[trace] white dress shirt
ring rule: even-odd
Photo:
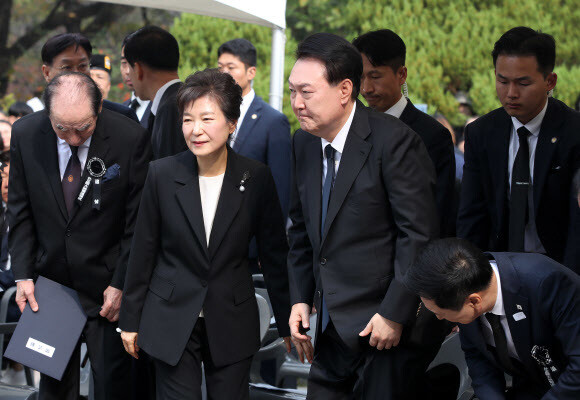
[[[354,116],[356,108],[356,103],[354,103],[353,108],[349,117],[344,125],[333,140],[334,141],[330,142],[325,139],[321,138],[322,151],[323,159],[322,190],[327,171],[327,162],[326,155],[324,150],[327,144],[331,144],[335,151],[334,159],[335,176],[338,171],[342,154],[344,149],[344,147]]]
[[[209,242],[215,216],[225,173],[220,175],[209,177],[199,176],[199,180],[200,194],[206,239],[207,246],[209,247]],[[204,317],[203,308],[200,312],[199,317]]]
[[[407,105],[408,101],[406,97],[402,95],[401,94],[401,98],[391,107],[387,110],[386,109],[385,113],[393,116],[399,119]]]
[[[131,96],[131,102],[133,102],[133,100],[137,100],[138,105],[135,111],[138,118],[141,121],[146,110],[151,101],[147,100],[143,100],[136,96],[134,92],[133,92]]]
[[[524,250],[527,252],[546,253],[537,233],[537,229],[535,223],[535,218],[533,198],[534,164],[538,139],[542,122],[547,109],[548,101],[538,115],[526,124],[522,124],[517,118],[511,116],[512,124],[512,128],[508,150],[508,181],[510,189],[508,193],[508,199],[511,191],[511,185],[513,166],[519,147],[519,139],[517,131],[520,127],[524,126],[532,133],[528,137],[530,178],[531,184],[528,189],[528,201],[529,215],[528,222],[525,229],[524,246]]]
[[[520,360],[520,359],[517,353],[508,323],[503,301],[501,282],[497,265],[495,261],[489,261],[495,275],[497,282],[497,298],[494,306],[490,313],[500,316],[500,322],[506,335],[508,351],[510,357]],[[495,343],[491,326],[486,318],[480,318],[486,328],[483,331],[484,337],[487,343],[495,347]]]
[[[62,181],[67,166],[69,161],[72,154],[69,144],[65,141],[57,137],[57,147],[59,164],[60,176],[61,181]],[[77,154],[81,165],[81,171],[83,171],[85,166],[92,137],[89,137],[83,144],[79,146]]]
[[[255,97],[255,93],[253,89],[248,93],[244,96],[240,108],[240,116],[237,122],[236,128],[234,132],[232,133],[230,142],[230,146],[233,147],[235,140],[236,142],[237,135],[241,127],[243,121],[249,109],[249,108]]]
[[[155,117],[157,114],[157,110],[158,110],[161,99],[167,89],[174,84],[181,81],[178,79],[174,79],[170,81],[169,81],[162,86],[157,92],[152,102],[151,111],[151,112]]]

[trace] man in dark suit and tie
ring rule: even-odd
[[[273,108],[256,95],[252,87],[252,83],[256,75],[257,53],[252,43],[245,39],[234,39],[221,45],[218,50],[218,67],[223,72],[230,74],[242,89],[243,102],[240,108],[241,113],[236,130],[231,136],[230,145],[234,151],[244,156],[261,162],[269,166],[273,175],[281,204],[284,217],[286,218],[288,214],[290,192],[291,144],[290,126],[286,116]]]
[[[301,328],[308,329],[312,304],[319,311],[314,358],[308,382],[308,399],[384,399],[417,398],[422,375],[435,354],[415,349],[404,343],[408,334],[402,329],[414,321],[420,300],[404,288],[400,280],[419,247],[438,234],[437,212],[433,195],[435,172],[422,140],[407,126],[394,117],[373,111],[356,101],[363,69],[361,55],[351,43],[336,35],[321,33],[310,36],[298,46],[297,59],[289,79],[292,107],[302,127],[293,136],[293,176],[290,213],[292,224],[289,230],[290,248],[288,262],[292,302],[290,325],[293,339],[301,356],[310,339]]]
[[[121,55],[120,70],[123,81],[127,87],[132,89],[131,98],[122,103],[134,110],[142,126],[148,129],[148,125],[151,107],[151,100],[142,100],[135,94],[132,82],[129,76],[129,71],[130,67],[124,55],[124,49],[126,42],[128,36],[124,38],[121,49]]]
[[[556,86],[557,76],[553,71],[555,63],[555,42],[552,36],[526,27],[517,27],[508,31],[496,42],[492,53],[495,70],[497,95],[503,107],[489,113],[468,125],[465,131],[465,161],[456,236],[468,239],[483,250],[543,253],[576,271],[580,272],[580,261],[577,256],[564,261],[565,255],[580,245],[580,237],[571,229],[579,220],[579,211],[573,201],[573,175],[580,166],[580,114],[548,95]]]
[[[439,214],[441,236],[454,236],[456,215],[453,215],[453,204],[455,180],[455,160],[453,143],[449,131],[435,119],[416,108],[408,98],[407,94],[402,93],[401,86],[406,93],[407,68],[405,64],[406,54],[406,46],[402,39],[391,30],[385,29],[367,33],[355,39],[352,44],[361,52],[363,63],[363,72],[360,91],[370,107],[377,111],[386,113],[400,119],[422,138],[435,168],[437,179],[435,191],[435,197]]]
[[[466,240],[453,238],[433,241],[420,252],[404,280],[409,289],[421,296],[424,305],[440,318],[461,324],[460,336],[475,394],[479,399],[556,400],[578,399],[580,389],[580,277],[544,255],[520,253],[484,253]],[[505,372],[513,377],[513,383],[506,393]]]
[[[76,290],[88,319],[83,331],[93,372],[96,399],[127,399],[131,395],[127,383],[130,365],[115,329],[118,316],[130,247],[143,184],[151,154],[147,133],[139,124],[111,111],[101,108],[101,92],[93,80],[82,73],[68,72],[52,78],[45,91],[46,110],[26,116],[14,125],[12,140],[8,206],[9,244],[12,266],[17,283],[17,303],[22,310],[28,302],[34,312],[43,307],[34,298],[34,279],[41,275]],[[79,388],[80,342],[60,382],[42,374],[40,385],[40,399],[77,399]],[[81,190],[87,184],[88,190]]]
[[[136,95],[141,99],[151,101],[150,115],[148,119],[148,129],[151,134],[152,149],[154,160],[179,153],[187,149],[181,128],[181,121],[177,107],[176,96],[181,84],[178,76],[179,48],[176,39],[168,32],[156,26],[146,26],[129,35],[126,39],[124,47],[124,56],[129,65],[128,76],[133,85]]]
[[[74,71],[83,73],[91,77],[90,67],[91,65],[92,46],[89,40],[81,34],[77,33],[65,33],[51,37],[42,47],[41,54],[43,63],[42,68],[43,76],[48,84],[54,77],[63,72]],[[134,111],[124,105],[112,102],[105,99],[102,107],[121,114],[126,117],[138,122],[137,116]]]

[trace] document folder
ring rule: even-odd
[[[36,281],[34,294],[39,306],[38,310],[35,314],[27,304],[9,343],[5,353],[6,357],[58,380],[61,379],[79,339],[87,319],[86,315],[82,308],[76,291],[42,276]]]

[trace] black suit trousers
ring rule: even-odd
[[[207,395],[208,400],[249,400],[249,375],[252,357],[247,358],[235,363],[220,367],[214,365],[209,348],[204,318],[198,318],[184,352],[176,367],[159,360],[154,360],[156,374],[157,400],[201,400],[202,368],[203,363],[206,381]]]
[[[309,374],[307,400],[373,400],[377,399],[386,400],[414,400],[422,398],[422,387],[424,387],[425,371],[437,352],[437,347],[429,350],[399,346],[386,350],[377,350],[368,344],[368,338],[360,338],[365,344],[361,352],[353,352],[340,338],[331,320],[327,327],[317,338],[314,359]]]
[[[86,342],[94,381],[95,395],[95,400],[125,400],[131,398],[130,376],[131,372],[131,358],[125,351],[119,335],[116,331],[116,323],[112,323],[101,317],[88,319],[83,331],[83,336]],[[46,375],[41,374],[39,400],[75,400],[79,399],[80,379],[80,369],[81,344],[80,340],[64,373],[61,382]]]

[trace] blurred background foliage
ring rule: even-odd
[[[396,32],[406,42],[409,94],[412,102],[428,104],[430,113],[437,111],[445,115],[455,125],[462,125],[465,117],[459,113],[454,95],[459,91],[468,93],[475,113],[482,115],[500,106],[496,97],[491,52],[494,43],[503,32],[515,26],[525,25],[553,35],[557,44],[557,61],[556,72],[559,77],[554,96],[571,106],[580,92],[580,38],[576,31],[580,25],[580,10],[577,0],[521,0],[517,2],[505,0],[489,0],[481,2],[462,0],[393,0],[387,3],[383,0],[287,0],[287,13],[285,82],[294,62],[293,54],[298,43],[310,34],[322,31],[339,34],[349,41],[369,30],[388,28]],[[113,86],[110,96],[113,101],[121,101],[128,97],[127,88],[123,87],[118,70],[120,44],[126,34],[147,23],[160,25],[171,31],[179,41],[181,52],[180,75],[182,79],[196,70],[217,66],[217,49],[221,43],[234,38],[243,37],[253,42],[258,52],[258,73],[254,83],[255,92],[267,101],[269,94],[271,32],[269,28],[194,15],[107,5],[114,8],[108,22],[99,30],[94,29],[89,36],[97,52],[108,54],[114,59]],[[41,92],[44,85],[40,75],[40,48],[46,37],[68,29],[63,25],[49,31],[33,46],[12,64],[9,87],[0,97],[11,93],[11,99],[22,99]],[[57,0],[19,0],[13,3],[10,38],[14,41],[42,19],[41,14],[50,12]],[[284,113],[290,118],[293,129],[297,128],[297,122],[291,111],[287,89],[284,94]],[[93,22],[90,16],[78,23],[81,31]],[[60,3],[92,4],[89,2],[68,0]],[[0,42],[0,59],[3,46]]]

